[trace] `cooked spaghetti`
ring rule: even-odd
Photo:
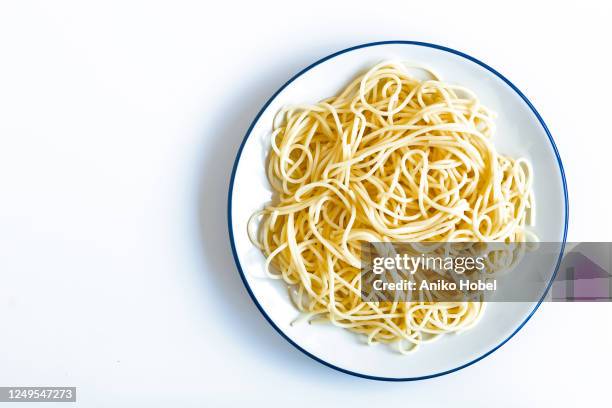
[[[494,130],[494,114],[480,103],[476,95],[467,88],[442,82],[433,72],[426,70],[431,79],[419,80],[414,74],[416,68],[386,60],[354,80],[336,96],[317,103],[285,107],[275,116],[267,167],[269,181],[276,194],[273,202],[250,219],[261,219],[257,229],[249,228],[250,239],[266,254],[266,269],[270,277],[283,280],[288,286],[292,300],[310,321],[329,321],[336,325],[367,336],[368,342],[396,343],[402,353],[417,349],[419,344],[435,339],[441,334],[466,330],[478,321],[484,310],[485,302],[363,302],[360,289],[360,243],[365,242],[522,242],[528,239],[526,226],[533,222],[532,174],[530,164],[524,159],[514,159],[498,154],[491,140]]]

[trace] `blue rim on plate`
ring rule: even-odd
[[[560,156],[551,134],[539,113],[528,99],[514,84],[493,68],[471,56],[453,49],[435,44],[415,41],[392,40],[362,44],[342,50],[327,56],[313,63],[295,75],[277,90],[267,101],[258,113],[248,129],[238,151],[233,167],[229,186],[228,205],[228,229],[233,257],[245,287],[254,303],[267,321],[284,339],[307,356],[320,363],[338,371],[355,376],[368,379],[384,381],[414,381],[437,377],[458,371],[479,361],[491,354],[502,346],[521,330],[537,310],[547,294],[557,274],[562,258],[566,241],[568,226],[568,194],[564,170]],[[413,45],[431,48],[451,53],[462,57],[479,65],[494,74],[515,91],[529,107],[534,114],[545,131],[552,146],[558,163],[563,185],[565,214],[563,238],[561,249],[554,273],[544,293],[533,310],[512,334],[498,345],[481,356],[467,363],[452,369],[438,373],[424,376],[403,378],[373,376],[351,371],[334,365],[315,356],[298,345],[277,326],[263,309],[248,284],[237,255],[234,239],[231,210],[232,204],[232,195],[237,167],[244,147],[255,125],[265,110],[278,94],[299,77],[316,66],[326,61],[342,54],[363,48],[387,44],[400,44]]]

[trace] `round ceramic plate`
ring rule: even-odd
[[[264,256],[250,242],[247,233],[247,222],[252,213],[262,208],[271,198],[272,194],[265,172],[265,159],[269,146],[273,116],[283,105],[315,102],[335,94],[358,74],[385,59],[402,60],[431,68],[447,82],[463,85],[473,90],[484,105],[498,112],[497,127],[494,142],[499,152],[514,157],[526,157],[534,166],[534,192],[537,204],[535,233],[544,241],[560,243],[560,259],[567,228],[567,194],[561,161],[552,138],[539,114],[523,94],[503,76],[487,65],[460,52],[432,44],[398,41],[362,45],[341,51],[317,61],[293,77],[270,98],[253,121],[237,154],[229,188],[228,216],[230,239],[236,263],[247,290],[261,312],[274,329],[298,349],[321,363],[350,374],[381,380],[412,380],[433,377],[455,371],[476,362],[496,350],[520,330],[537,308],[540,302],[490,303],[480,323],[472,329],[457,335],[447,335],[435,342],[423,345],[416,353],[402,355],[387,345],[367,346],[363,338],[348,331],[331,325],[290,324],[299,314],[290,301],[284,283],[264,278]],[[557,266],[552,265],[550,275],[556,273]]]

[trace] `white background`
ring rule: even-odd
[[[251,120],[268,97],[294,73],[329,53],[364,42],[399,39],[435,42],[466,52],[496,68],[523,90],[545,119],[557,143],[567,174],[570,197],[570,240],[612,240],[610,177],[612,65],[609,49],[611,6],[582,0],[574,9],[541,2],[348,2],[326,0],[302,2],[260,2],[2,1],[0,14],[0,386],[51,385],[78,386],[78,406],[323,406],[332,405],[371,406],[375,404],[482,406],[570,406],[609,402],[612,304],[544,304],[523,330],[500,350],[470,368],[439,378],[413,383],[383,383],[356,378],[331,370],[301,354],[274,332],[249,299],[232,260],[226,229],[226,201],[230,171],[237,148]]]

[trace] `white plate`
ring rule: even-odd
[[[361,45],[331,55],[311,65],[288,81],[263,107],[249,129],[237,155],[230,184],[228,210],[230,240],[238,269],[250,295],[267,320],[283,337],[300,350],[321,363],[350,374],[369,378],[389,380],[412,380],[432,377],[458,370],[483,358],[501,346],[521,328],[538,307],[539,303],[490,303],[483,318],[476,327],[459,335],[448,335],[436,342],[424,345],[414,354],[402,356],[385,345],[367,347],[361,337],[332,325],[289,324],[298,314],[290,302],[283,283],[263,278],[264,256],[249,242],[246,226],[250,215],[271,200],[271,191],[265,175],[264,161],[268,148],[273,115],[285,104],[312,102],[334,95],[358,73],[385,59],[399,59],[427,66],[435,70],[445,81],[469,87],[478,95],[483,104],[499,114],[494,142],[499,151],[513,157],[527,157],[534,166],[534,192],[537,204],[536,225],[535,231],[543,241],[559,242],[561,252],[567,229],[567,194],[561,162],[552,138],[540,116],[522,93],[498,72],[469,56],[441,46],[412,42],[392,41]]]

